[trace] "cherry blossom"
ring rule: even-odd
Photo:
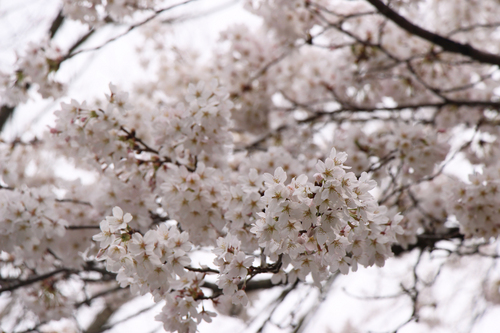
[[[427,295],[443,270],[450,269],[462,258],[471,257],[476,264],[491,261],[477,298],[488,304],[498,304],[498,278],[495,274],[500,224],[498,217],[500,176],[498,110],[498,10],[495,1],[420,1],[418,6],[408,1],[280,0],[245,0],[242,7],[257,19],[254,27],[241,22],[222,31],[214,50],[203,49],[203,56],[175,41],[172,24],[198,14],[193,1],[133,0],[59,1],[60,11],[47,36],[19,50],[10,68],[0,71],[0,115],[50,99],[58,105],[47,131],[39,136],[0,139],[0,288],[13,304],[9,317],[19,308],[35,325],[68,318],[79,331],[78,310],[99,297],[116,309],[127,299],[143,294],[162,306],[155,317],[168,332],[195,332],[221,314],[247,319],[258,300],[253,291],[281,287],[284,297],[302,287],[325,292],[337,277],[353,282],[359,271],[379,272],[374,268],[414,260],[411,283],[401,280],[397,295],[411,299],[411,317],[395,331],[412,321],[417,326],[433,319],[425,311],[440,311],[440,305]],[[137,53],[145,70],[135,82],[105,82],[108,88],[95,98],[77,99],[72,94],[71,68],[83,54],[98,54],[113,41],[128,37],[136,29]],[[69,48],[56,33],[75,23],[88,32]],[[90,181],[71,180],[57,168],[64,163],[89,176]],[[436,277],[422,278],[419,264],[441,261]],[[104,44],[96,44],[105,30],[124,30]],[[288,326],[298,330],[304,322],[293,312]],[[272,310],[260,331],[277,321]]]

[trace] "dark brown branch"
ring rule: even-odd
[[[0,111],[0,131],[1,131],[6,123],[13,113],[15,109],[16,108],[5,105],[2,105]]]
[[[37,276],[34,277],[26,280],[23,280],[18,283],[17,284],[6,287],[0,289],[0,294],[7,291],[11,291],[21,287],[25,286],[44,280],[60,273],[68,273],[72,272],[72,270],[65,268],[61,268],[63,269],[59,269],[52,272]]]
[[[268,280],[254,280],[247,282],[245,289],[246,292],[265,289],[270,289],[276,286],[281,285],[279,284],[273,284],[271,280],[267,279]],[[205,281],[203,285],[200,287],[205,288],[207,288],[212,290],[214,294],[218,294],[216,295],[222,294],[222,291],[216,284],[208,282]]]
[[[5,186],[4,186],[0,184],[0,189],[10,190],[11,191],[15,189],[13,187]]]
[[[278,308],[281,303],[282,305],[284,301],[287,296],[298,286],[299,280],[296,280],[295,283],[288,288],[283,290],[282,292],[273,302],[272,308],[267,317],[267,318],[256,332],[258,333],[262,333],[265,327],[271,320],[275,312]]]
[[[74,230],[91,229],[100,229],[100,226],[98,225],[81,225],[79,226],[67,226],[66,229],[69,230]]]
[[[134,144],[134,150],[138,150],[139,154],[141,152],[149,152],[157,155],[160,156],[159,151],[152,148],[148,145],[141,139],[137,137],[135,131],[133,130],[129,131],[122,126],[120,126],[120,130],[121,130],[127,134],[126,140],[132,140]],[[143,148],[138,147],[136,143],[142,144]],[[171,160],[167,158],[166,162],[171,162]]]
[[[253,266],[249,267],[248,271],[250,276],[247,282],[251,279],[258,274],[265,273],[278,273],[282,265],[282,259],[283,255],[281,254],[280,253],[279,259],[274,263],[270,265],[263,263],[262,262],[261,266],[255,267]]]
[[[104,327],[111,316],[115,313],[116,309],[112,307],[108,304],[106,304],[106,307],[98,313],[94,320],[84,333],[99,333],[104,331]]]
[[[444,96],[440,93],[440,89],[432,86],[425,81],[416,71],[413,67],[410,60],[406,62],[406,66],[409,71],[418,82],[426,89],[439,98],[445,101],[449,101],[449,99],[445,96]]]
[[[61,62],[70,58],[72,58],[70,56],[73,52],[76,49],[86,41],[95,31],[94,29],[91,29],[84,35],[79,38],[70,48],[67,52],[67,55],[63,58]]]
[[[270,279],[268,280],[253,280],[249,282],[247,282],[245,290],[246,292],[251,291],[265,289],[269,289],[279,285],[280,284],[273,284],[271,280]]]
[[[124,138],[127,140],[131,140],[133,144],[133,148],[137,153],[148,152],[160,156],[159,150],[154,149],[148,145],[141,139],[137,137],[134,130],[129,131],[121,125],[119,129],[126,133],[127,136]],[[172,163],[172,159],[167,156],[161,156],[162,159],[157,160],[152,162],[157,162],[161,164],[166,163]],[[188,171],[192,172],[196,169],[187,165],[184,165]],[[181,165],[177,161],[175,165]]]
[[[423,250],[431,250],[435,248],[435,244],[440,241],[445,240],[457,239],[462,240],[464,236],[460,233],[458,228],[450,228],[446,233],[442,234],[424,234],[417,236],[417,242],[414,244],[410,244],[406,249],[399,245],[393,245],[392,250],[395,256],[399,256],[407,252],[411,252],[412,250],[417,248]]]
[[[500,56],[485,52],[477,49],[468,44],[463,44],[444,37],[440,35],[424,29],[412,23],[389,7],[380,0],[366,0],[371,4],[383,15],[400,27],[411,34],[419,37],[439,46],[448,52],[460,54],[471,58],[481,63],[497,65],[500,65]]]
[[[49,30],[49,33],[50,39],[54,39],[53,38],[61,26],[64,20],[63,12],[61,8],[56,18],[53,21]]]
[[[169,220],[172,219],[167,215],[165,215],[165,216],[152,211],[149,211],[150,217],[152,221],[150,227],[151,227],[154,225],[156,225]]]
[[[110,318],[123,304],[127,302],[129,298],[128,297],[124,298],[116,298],[111,302],[107,302],[105,308],[95,317],[93,321],[90,325],[83,333],[99,333],[105,331],[105,327],[107,323]],[[105,291],[94,296],[88,300],[88,306],[91,300],[111,293],[119,292],[127,289],[119,287],[111,289]]]
[[[332,290],[335,280],[340,276],[340,272],[338,271],[329,277],[324,286],[322,286],[315,305],[302,315],[294,327],[294,333],[307,332],[306,328],[318,313],[318,310]],[[299,308],[295,308],[291,314],[292,318],[296,316],[300,310]],[[309,297],[309,295],[305,295],[305,297]],[[304,302],[300,302],[299,305]]]
[[[97,272],[103,275],[107,275],[113,278],[114,279],[116,278],[116,274],[108,271],[103,267],[102,268],[99,262],[91,261],[87,261],[84,267],[84,271],[90,272],[89,271]]]
[[[432,103],[410,104],[404,104],[398,105],[394,107],[385,107],[361,106],[344,107],[338,110],[333,111],[329,112],[319,111],[315,112],[315,115],[330,115],[342,112],[364,112],[387,111],[397,111],[413,109],[426,108],[441,108],[447,106],[455,106],[484,107],[491,107],[496,109],[500,108],[500,102],[488,101],[460,100],[451,100],[447,100],[442,102]],[[306,122],[305,120],[300,122]]]
[[[96,294],[89,298],[81,302],[76,304],[76,308],[78,308],[83,305],[87,305],[90,306],[91,302],[95,299],[105,296],[109,294],[117,292],[121,290],[125,290],[129,287],[125,287],[123,288],[119,286],[113,288],[105,290],[101,292]]]
[[[212,273],[219,274],[221,273],[217,270],[213,269],[206,267],[208,268],[194,268],[189,266],[185,266],[184,268],[190,271],[196,272],[207,273]]]
[[[55,201],[63,203],[70,203],[79,204],[83,205],[92,206],[91,203],[83,201],[72,199],[58,199]]]

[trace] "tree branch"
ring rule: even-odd
[[[443,48],[446,52],[457,53],[463,55],[482,63],[497,65],[500,65],[500,56],[478,50],[468,44],[463,44],[444,37],[438,34],[429,31],[415,25],[389,7],[380,0],[366,0],[371,4],[384,16],[409,33],[417,36]]]
[[[279,284],[273,284],[271,280],[269,279],[265,279],[267,280],[254,280],[247,282],[245,289],[246,292],[265,289],[270,289],[274,287],[281,285]],[[214,283],[209,282],[205,281],[201,287],[211,289],[214,293],[215,294],[222,294],[222,290]]]
[[[74,199],[56,199],[57,202],[66,203],[71,203],[84,205],[88,206],[92,206],[91,203]]]
[[[298,107],[304,108],[312,113],[312,115],[304,119],[297,121],[298,124],[302,124],[311,123],[319,119],[324,116],[334,118],[338,120],[338,115],[342,113],[369,113],[379,111],[399,111],[424,108],[436,108],[438,109],[447,106],[489,107],[496,109],[500,109],[500,102],[482,100],[454,100],[446,99],[444,102],[431,103],[433,102],[416,104],[403,104],[392,107],[353,105],[346,105],[334,111],[320,111],[312,110],[309,104],[300,104],[290,100],[295,105],[285,111],[290,111],[294,110]],[[284,124],[273,130],[268,132],[252,142],[249,143],[242,147],[236,147],[234,151],[250,151],[259,150],[259,145],[263,143],[268,139],[280,132],[290,128],[290,124]],[[371,119],[376,119],[372,117]]]
[[[95,31],[94,29],[90,29],[87,33],[79,38],[70,48],[67,52],[67,54],[61,61],[61,62],[70,58],[70,55],[73,54],[74,50],[76,49],[86,41]]]
[[[423,250],[427,249],[432,250],[437,242],[444,240],[459,239],[463,240],[464,236],[460,233],[458,228],[450,228],[446,233],[442,234],[423,234],[417,236],[417,242],[414,244],[410,244],[407,248],[403,248],[402,246],[395,244],[392,246],[392,250],[395,256],[399,256],[406,252],[410,252],[416,248]]]
[[[63,12],[61,8],[56,18],[53,21],[49,30],[50,39],[54,39],[53,38],[61,26],[64,20]]]
[[[5,105],[2,105],[0,109],[0,131],[2,130],[7,121],[11,116],[16,108]]]
[[[100,229],[100,226],[98,225],[79,225],[77,226],[67,226],[66,229],[69,230],[74,230],[91,229]]]
[[[42,275],[36,276],[30,279],[20,281],[19,283],[6,287],[0,289],[0,294],[1,294],[6,291],[11,291],[21,287],[25,286],[41,281],[58,274],[63,273],[72,272],[72,270],[66,268],[62,268]]]

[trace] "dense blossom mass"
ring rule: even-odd
[[[210,323],[217,314],[243,317],[252,300],[249,291],[278,287],[285,290],[280,300],[300,284],[326,289],[334,276],[355,274],[359,267],[384,266],[389,258],[418,250],[420,254],[439,249],[451,255],[477,255],[495,259],[499,254],[483,252],[495,248],[500,231],[499,92],[500,41],[498,35],[500,9],[495,1],[396,1],[292,0],[244,0],[244,9],[260,18],[258,27],[239,23],[222,32],[211,56],[198,57],[193,50],[172,44],[170,30],[160,24],[185,19],[196,7],[193,1],[176,2],[163,0],[63,1],[47,37],[19,52],[10,72],[0,71],[0,116],[11,113],[28,101],[53,98],[60,106],[43,136],[0,140],[0,293],[7,293],[12,310],[2,310],[15,321],[19,308],[25,318],[5,329],[43,331],[44,324],[65,318],[75,321],[74,331],[82,331],[74,313],[100,296],[115,308],[133,296],[148,294],[163,307],[156,316],[167,332],[196,332],[203,321]],[[75,100],[68,92],[72,84],[57,76],[77,58],[100,51],[102,47],[85,47],[95,34],[114,25],[129,28],[110,41],[127,37],[130,31],[140,29],[138,52],[148,73],[129,92],[119,88],[131,82],[109,82],[109,90],[93,100]],[[401,286],[401,295],[410,296],[414,312],[404,324],[426,322],[421,296],[433,283],[420,281],[415,266],[413,287]],[[60,22],[76,21],[87,32],[68,49],[58,46],[55,36],[67,27]],[[499,280],[489,276],[483,282],[482,296],[487,304],[500,304]],[[73,165],[75,175],[86,173],[92,181],[70,180],[56,166],[61,163]],[[305,321],[292,319],[289,328],[298,329]],[[128,288],[126,297],[118,291]]]

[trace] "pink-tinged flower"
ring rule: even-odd
[[[179,276],[183,276],[186,272],[184,268],[184,267],[189,265],[191,263],[191,259],[187,256],[186,256],[185,252],[179,249],[176,249],[172,255],[168,257],[167,262],[168,260],[167,264],[171,266],[173,271]]]
[[[139,255],[146,252],[146,244],[144,240],[142,235],[139,233],[134,233],[130,241],[127,245],[129,252],[133,255]]]
[[[224,295],[229,296],[230,296],[237,292],[238,288],[238,284],[240,283],[241,279],[238,277],[232,278],[225,274],[224,275],[220,275],[217,282],[218,287],[223,289],[223,291]]]
[[[115,241],[116,237],[113,232],[109,225],[109,223],[107,220],[103,220],[100,224],[101,233],[95,235],[91,238],[95,241],[100,242],[100,247],[102,248],[106,248],[109,246]]]
[[[336,260],[333,260],[331,264],[330,265],[330,272],[334,272],[338,270],[344,275],[348,274],[349,270],[349,265],[351,262],[351,258],[347,257],[341,257]]]
[[[333,159],[335,165],[340,167],[349,169],[351,167],[344,166],[343,164],[347,159],[348,156],[346,152],[339,152],[337,153],[335,148],[332,148],[331,152],[330,153],[330,159]]]
[[[282,270],[278,271],[280,272],[274,274],[271,278],[271,282],[274,284],[283,284],[287,282],[287,277],[286,273]]]
[[[320,160],[319,159],[316,165],[316,169],[321,175],[323,179],[331,179],[339,176],[339,170],[336,166],[334,160],[330,158],[327,158],[324,162]]]
[[[251,232],[253,232],[259,236],[259,243],[263,243],[267,242],[271,240],[276,240],[276,241],[280,240],[280,232],[279,228],[275,219],[269,216],[263,215],[261,213],[257,214],[262,217],[256,221],[256,226],[251,229]]]
[[[248,272],[248,267],[250,267],[255,259],[252,257],[246,257],[245,253],[240,251],[241,252],[238,252],[236,256],[234,256],[229,266],[229,268],[228,275],[232,277],[239,277],[243,280],[245,278]]]
[[[265,183],[266,186],[272,186],[278,184],[283,184],[287,178],[287,174],[286,173],[283,169],[282,167],[278,167],[274,172],[274,176],[268,173],[263,174],[263,179]]]
[[[239,239],[234,235],[230,233],[228,233],[225,238],[219,237],[217,240],[217,247],[214,248],[213,252],[220,258],[221,258],[227,254],[228,252],[233,253],[240,247],[241,243]]]
[[[109,258],[115,261],[120,261],[123,256],[126,255],[126,251],[124,247],[119,245],[114,244],[110,246],[107,251],[108,258]]]
[[[114,232],[115,231],[120,229],[124,229],[126,228],[128,223],[132,220],[132,215],[129,213],[124,214],[122,209],[117,206],[113,208],[113,216],[107,216],[106,219],[109,224],[110,229]]]
[[[208,311],[203,308],[201,312],[199,313],[200,315],[200,319],[199,317],[198,323],[200,323],[202,319],[203,320],[209,323],[213,322],[212,321],[212,317],[216,317],[216,313]]]
[[[289,197],[290,193],[290,189],[282,184],[275,184],[270,187],[265,191],[264,200],[265,200],[271,205],[276,205],[282,202]]]
[[[243,290],[239,290],[233,295],[231,299],[233,304],[237,305],[242,304],[240,305],[246,306],[248,303],[248,298],[246,294]]]

